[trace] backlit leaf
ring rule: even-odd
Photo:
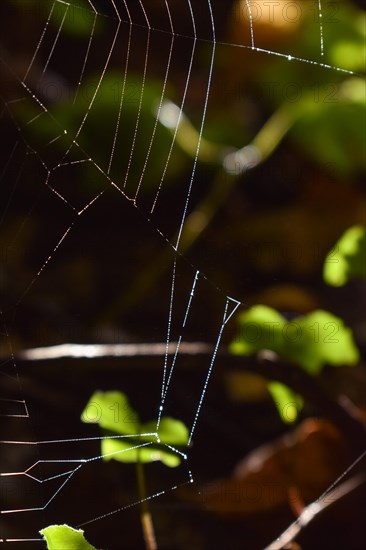
[[[239,318],[239,333],[236,339],[230,344],[230,351],[237,355],[249,355],[263,349],[268,349],[273,351],[287,359],[296,363],[311,374],[317,374],[325,364],[334,365],[355,365],[359,359],[359,351],[354,341],[351,329],[346,327],[342,319],[322,310],[317,310],[305,316],[299,317],[289,321],[274,309],[263,305],[257,305],[244,312]]]
[[[358,277],[366,277],[366,228],[361,226],[353,226],[346,231],[338,241],[335,246],[328,254],[324,263],[323,270],[324,281],[333,286],[341,286],[348,282],[350,279]]]
[[[95,547],[88,543],[84,537],[84,530],[77,530],[67,525],[51,525],[41,530],[40,532],[46,540],[48,550],[96,550]]]
[[[143,463],[159,461],[171,467],[177,467],[181,461],[181,454],[173,448],[174,444],[183,447],[187,444],[189,436],[187,427],[180,421],[170,417],[162,417],[159,424],[159,429],[157,434],[157,420],[141,423],[136,411],[132,408],[125,394],[117,391],[105,392],[97,391],[92,395],[81,416],[82,421],[88,423],[98,423],[105,433],[106,437],[101,440],[101,454],[105,461],[114,460],[126,463],[143,462]],[[125,437],[114,437],[120,435]]]

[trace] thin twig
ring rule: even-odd
[[[326,493],[316,501],[307,506],[300,515],[278,538],[265,548],[265,550],[281,550],[284,548],[297,537],[301,530],[306,526],[325,509],[358,487],[366,480],[366,474],[359,474],[344,482],[331,491]]]
[[[322,382],[321,377],[314,378],[296,365],[286,361],[273,352],[264,350],[251,357],[233,355],[222,345],[216,355],[216,368],[225,368],[225,372],[251,372],[271,380],[276,380],[285,384],[301,395],[309,402],[314,404],[324,416],[332,420],[346,436],[357,453],[363,451],[366,433],[366,427],[359,415],[355,414],[353,408],[345,404],[343,399],[332,396]],[[171,342],[167,350],[166,343],[101,344],[84,345],[69,344],[24,350],[16,354],[15,359],[20,371],[24,367],[24,372],[28,372],[31,364],[33,373],[36,366],[40,367],[44,378],[44,366],[56,365],[58,361],[62,361],[62,369],[73,368],[77,360],[79,368],[90,369],[100,367],[100,360],[103,359],[103,369],[128,368],[161,368],[166,354],[173,356],[177,348],[177,342]],[[206,368],[211,361],[214,349],[211,344],[200,342],[180,342],[179,353],[184,368]]]
[[[137,478],[140,501],[141,501],[140,508],[141,506],[141,521],[146,550],[157,550],[157,545],[153,523],[148,503],[146,499],[147,492],[146,491],[146,486],[143,465],[140,458],[140,449],[138,449],[138,459],[136,464],[137,472]]]

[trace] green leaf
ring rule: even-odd
[[[132,441],[124,439],[112,439],[106,438],[102,440],[101,447],[101,453],[105,461],[108,461],[112,459],[125,463],[135,463],[139,461],[143,463],[147,463],[159,461],[170,467],[177,467],[181,461],[180,455],[169,448],[162,448],[159,446],[153,445],[153,443],[147,444],[136,439]]]
[[[114,460],[125,463],[161,461],[168,466],[175,467],[181,463],[181,455],[169,446],[177,445],[182,446],[187,445],[189,435],[187,427],[180,421],[170,417],[162,417],[159,424],[159,430],[157,434],[157,420],[141,423],[136,411],[132,408],[125,394],[117,391],[105,392],[97,391],[92,395],[81,416],[82,421],[88,423],[98,423],[107,436],[101,441],[101,453],[105,461]],[[115,434],[129,436],[124,438],[108,437]]]
[[[290,424],[296,421],[299,412],[302,408],[303,404],[303,400],[301,396],[291,390],[287,385],[273,381],[268,383],[267,388],[272,397],[282,421],[286,423]]]
[[[41,530],[40,532],[46,540],[48,550],[96,550],[95,547],[89,544],[84,537],[84,530],[77,530],[67,525],[51,525]]]
[[[269,349],[286,358],[296,363],[310,374],[318,374],[325,364],[337,366],[342,365],[355,365],[359,359],[359,351],[354,341],[351,329],[345,326],[342,319],[322,310],[317,310],[306,316],[296,318],[289,322],[278,311],[263,305],[251,307],[239,317],[239,336],[230,344],[230,352],[239,355],[249,355],[263,349]]]
[[[163,417],[160,422],[159,427],[158,435],[161,443],[173,445],[186,445],[188,441],[189,435],[188,430],[184,423],[180,421],[170,417]],[[156,431],[156,421],[152,421],[147,423],[143,425],[143,429],[145,433]]]
[[[98,423],[102,429],[108,430],[121,435],[132,435],[141,433],[139,419],[137,413],[130,405],[126,396],[121,392],[115,391],[105,392],[97,391],[92,395],[81,416],[81,420],[86,423]]]
[[[326,257],[323,268],[323,278],[328,285],[339,287],[347,283],[350,279],[358,277],[366,278],[366,228],[361,226],[353,226],[346,231]]]
[[[242,313],[239,317],[240,332],[238,336],[230,345],[230,350],[233,354],[240,355],[250,355],[262,349],[271,349],[280,354],[284,352],[283,345],[283,339],[281,336],[281,331],[277,328],[283,326],[284,322],[283,316],[276,310],[263,305],[257,305]]]

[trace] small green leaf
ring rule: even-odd
[[[302,408],[303,404],[303,400],[300,395],[294,392],[286,385],[279,382],[268,382],[267,388],[273,399],[279,414],[283,422],[290,424],[296,421],[299,412]]]
[[[315,374],[319,373],[325,364],[336,366],[349,365],[355,365],[359,360],[359,351],[354,341],[352,332],[350,328],[346,327],[342,319],[328,312],[321,310],[317,310],[306,316],[297,318],[293,322],[298,335],[299,335],[294,342],[288,342],[289,356],[311,374]]]
[[[48,550],[96,550],[94,546],[90,545],[85,539],[83,530],[77,530],[67,525],[51,525],[41,530],[40,533],[46,539]]]
[[[168,448],[162,448],[155,445],[138,442],[138,439],[131,440],[119,439],[111,439],[107,438],[102,440],[101,447],[101,452],[105,461],[108,461],[112,459],[125,463],[135,463],[139,461],[145,463],[160,461],[170,467],[177,467],[181,461],[180,455]]]
[[[188,430],[184,423],[180,421],[170,417],[163,417],[160,422],[159,427],[158,435],[161,443],[173,445],[186,445],[188,441],[189,435]],[[147,423],[143,425],[143,430],[147,433],[151,432],[156,431],[156,421],[152,421]]]
[[[117,391],[107,392],[97,391],[92,395],[81,416],[82,421],[88,423],[98,423],[104,431],[106,436],[101,442],[101,454],[106,462],[113,459],[121,462],[128,463],[141,461],[145,463],[159,461],[171,467],[177,467],[181,461],[181,455],[169,446],[186,446],[189,436],[187,427],[181,421],[168,417],[162,417],[159,424],[159,431],[157,435],[157,420],[150,421],[142,424],[135,410],[131,407],[125,394]],[[116,434],[127,436],[122,438],[110,437]]]
[[[81,420],[86,423],[98,423],[103,429],[112,431],[117,434],[126,435],[132,435],[140,433],[140,427],[138,415],[135,410],[131,407],[127,398],[122,392],[115,391],[107,392],[97,391],[92,395],[81,416]]]
[[[366,228],[361,226],[356,225],[348,229],[341,237],[333,248],[328,254],[325,260],[323,268],[323,275],[325,282],[332,286],[340,287],[347,283],[350,279],[358,277],[366,278]]]
[[[281,336],[281,331],[277,328],[283,326],[284,322],[284,318],[279,312],[274,309],[264,305],[257,305],[242,313],[239,317],[240,332],[236,339],[230,345],[230,352],[236,355],[249,355],[255,353],[261,349],[270,349],[280,354],[284,352],[283,345],[283,339]]]
[[[351,329],[345,326],[343,320],[323,310],[317,310],[306,316],[296,318],[288,322],[279,312],[267,306],[259,305],[251,308],[242,314],[239,318],[240,333],[230,346],[230,352],[239,355],[249,355],[263,349],[269,349],[286,358],[296,363],[311,374],[317,374],[325,364],[337,365],[355,365],[359,359],[359,351],[354,341]]]

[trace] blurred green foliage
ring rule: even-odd
[[[296,106],[298,116],[293,128],[294,137],[304,150],[332,172],[344,178],[361,173],[365,168],[366,133],[361,120],[366,121],[366,82],[362,78],[347,78],[342,84],[331,83],[320,87],[314,87]]]
[[[366,137],[364,129],[366,121],[366,100],[364,71],[366,66],[365,38],[366,40],[365,12],[349,2],[342,2],[324,7],[323,31],[324,49],[323,55],[319,55],[320,48],[319,23],[314,24],[314,17],[309,17],[300,28],[296,41],[295,55],[306,62],[276,60],[266,67],[258,74],[258,90],[267,89],[263,97],[270,107],[275,109],[284,104],[294,122],[290,134],[304,152],[338,177],[345,178],[359,174],[365,169],[365,161]],[[353,77],[347,71],[355,72]]]
[[[28,142],[42,153],[42,149],[55,138],[55,131],[61,136],[54,144],[54,151],[59,150],[59,155],[69,148],[68,161],[90,158],[120,186],[127,185],[127,190],[132,193],[139,185],[140,179],[144,181],[143,189],[148,192],[157,189],[161,180],[171,182],[185,171],[186,155],[177,147],[170,151],[173,139],[170,131],[156,120],[156,113],[159,108],[162,95],[162,82],[147,80],[142,88],[142,78],[129,72],[126,79],[122,73],[110,70],[99,83],[100,75],[89,76],[78,90],[63,97],[50,108],[50,116],[41,116],[36,123],[28,126],[27,122],[38,115],[37,105],[27,103],[14,106],[17,116],[23,123]],[[94,167],[86,161],[81,185],[93,188],[94,176]]]
[[[354,278],[366,278],[366,228],[362,226],[354,226],[346,230],[326,257],[323,268],[323,275],[325,282],[332,286],[340,287],[344,285],[350,280]]]
[[[263,349],[272,350],[280,356],[293,362],[311,375],[317,375],[325,365],[340,366],[346,365],[353,366],[359,361],[359,351],[354,341],[351,329],[346,327],[342,319],[322,310],[317,310],[305,316],[299,317],[289,321],[274,309],[263,305],[257,305],[244,312],[238,317],[239,333],[237,337],[230,345],[230,351],[237,355],[251,355]],[[291,423],[296,420],[298,410],[302,409],[303,399],[289,387],[279,382],[268,382],[268,389],[273,399],[282,420],[287,423]]]
[[[326,311],[320,310],[315,311],[305,316],[298,317],[289,321],[274,309],[263,305],[256,305],[243,313],[238,317],[239,335],[230,345],[231,352],[237,355],[250,355],[262,349],[268,349],[297,364],[310,374],[315,375],[319,373],[324,365],[328,364],[333,366],[348,365],[355,365],[359,359],[359,353],[350,328],[346,327],[342,319]]]
[[[303,400],[301,396],[293,391],[286,385],[279,382],[272,381],[267,383],[267,388],[274,402],[281,420],[286,424],[290,424],[296,421],[298,416],[298,412],[302,409],[303,404]]]

